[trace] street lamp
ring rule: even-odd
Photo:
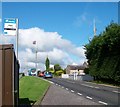
[[[33,41],[33,44],[36,45],[35,55],[36,59],[36,66],[35,64],[36,67],[36,71],[37,69],[37,55],[38,51],[37,46],[37,42],[35,41]]]

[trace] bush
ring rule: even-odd
[[[63,70],[58,70],[60,71],[56,71],[55,75],[57,76],[61,76],[64,72]]]
[[[85,68],[84,71],[85,74],[89,74],[89,68]]]

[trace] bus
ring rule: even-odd
[[[29,72],[29,76],[37,76],[37,73],[36,68],[32,68],[27,72]]]

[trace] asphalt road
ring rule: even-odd
[[[82,107],[80,106],[82,105],[91,105],[91,107],[93,107],[97,105],[101,105],[101,104],[94,102],[88,99],[81,97],[83,96],[78,95],[66,90],[66,89],[63,88],[55,85],[56,84],[51,84],[48,91],[47,92],[45,96],[42,101],[42,102],[35,104],[38,105],[50,105],[47,107],[51,106],[49,107],[55,107],[52,105],[60,105],[57,107],[72,107],[76,106],[75,107],[77,106],[74,105],[80,105],[78,106],[77,107]]]
[[[98,103],[105,105],[119,105],[120,92],[119,91],[120,89],[116,88],[118,87],[112,87],[100,85],[90,83],[86,82],[78,81],[71,80],[59,78],[53,78],[48,80],[52,81],[55,85],[62,87],[68,91],[70,91],[75,94],[78,94],[83,97]]]

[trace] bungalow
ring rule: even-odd
[[[77,73],[77,75],[82,75],[83,74],[84,76],[85,72],[84,74],[84,69],[88,67],[88,65],[85,61],[83,64],[84,65],[68,65],[66,69],[66,74],[74,75],[72,74]]]

